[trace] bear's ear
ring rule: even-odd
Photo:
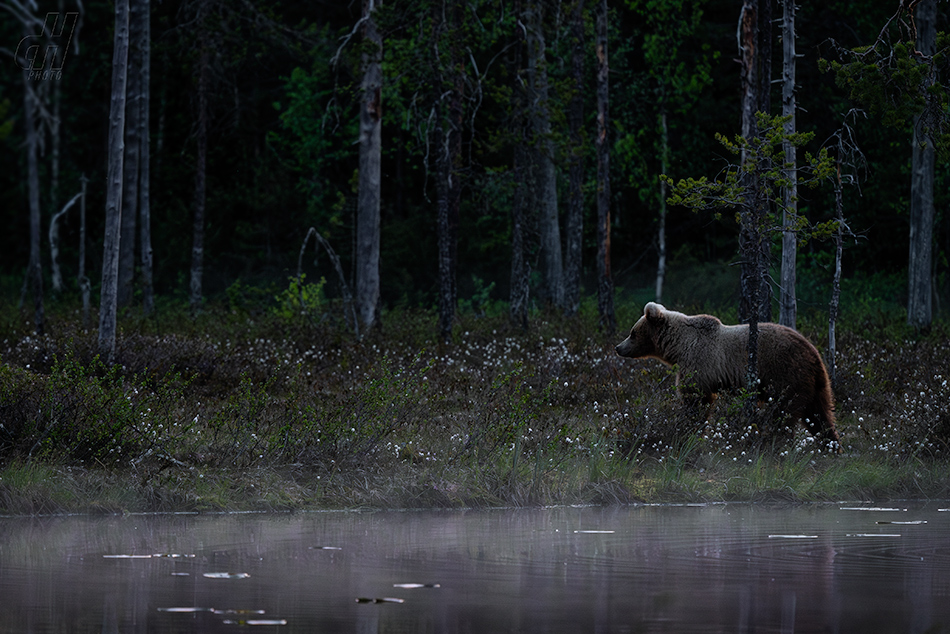
[[[661,320],[666,309],[661,304],[650,302],[644,306],[644,315],[648,321],[655,322]]]

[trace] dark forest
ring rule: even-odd
[[[532,305],[554,302],[571,311],[548,281],[545,223],[538,216],[553,203],[566,275],[571,241],[579,231],[581,293],[591,295],[597,289],[598,207],[596,14],[601,5],[564,3],[411,1],[381,4],[373,17],[381,46],[379,309],[437,306],[440,297],[439,248],[440,148],[453,142],[455,300],[466,306],[512,298],[513,208],[527,209],[524,240]],[[246,294],[248,288],[286,289],[310,226],[338,253],[347,284],[356,287],[361,83],[372,45],[364,34],[361,3],[231,3],[203,1],[151,3],[148,108],[149,194],[153,289],[158,303],[191,297],[198,155],[203,154],[203,264],[200,302]],[[607,2],[609,211],[611,280],[622,298],[653,299],[659,257],[660,173],[679,179],[717,178],[735,159],[714,137],[741,134],[741,61],[736,39],[741,6],[733,2],[651,2]],[[78,296],[81,222],[78,203],[57,219],[61,291],[51,290],[49,229],[53,216],[86,185],[84,267],[97,302],[103,258],[115,17],[113,3],[84,2],[57,74],[27,80],[12,54],[23,36],[40,28],[20,24],[10,2],[0,32],[7,56],[0,79],[4,168],[0,172],[4,230],[0,271],[4,301],[22,303],[30,254],[30,214],[24,80],[42,104],[35,119],[39,185],[40,257],[46,299]],[[847,169],[842,205],[849,231],[842,261],[845,292],[906,306],[911,210],[915,95],[893,91],[875,100],[872,77],[860,85],[827,65],[854,62],[853,50],[879,42],[882,57],[906,50],[914,15],[894,13],[899,3],[826,2],[799,6],[795,23],[797,130],[811,136],[798,155],[833,147],[843,128],[863,160]],[[670,205],[664,221],[665,296],[680,304],[722,306],[739,302],[739,229],[735,215]],[[799,236],[798,293],[802,309],[827,307],[834,267],[834,240],[804,233]],[[946,304],[950,220],[946,211],[946,162],[938,160],[934,171],[931,281],[937,310]],[[763,1],[759,12],[771,11],[768,94],[758,102],[772,115],[782,114],[782,3]],[[836,218],[834,177],[799,189],[798,211],[810,228]],[[312,240],[301,271],[327,297],[340,297],[340,279],[322,247],[314,259]],[[119,308],[142,304],[141,241],[136,235],[133,254],[119,290]],[[782,236],[771,232],[768,264],[777,288]],[[48,11],[80,11],[68,4],[30,9],[42,21]],[[551,175],[535,176],[534,155],[546,157]],[[940,50],[933,62],[938,90],[944,77]],[[567,226],[575,203],[582,222]],[[778,317],[779,293],[772,292],[773,316]],[[145,43],[133,32],[132,52]]]
[[[368,0],[345,2],[0,0],[0,214],[0,513],[89,511],[478,506],[709,500],[828,500],[947,496],[950,408],[947,305],[950,300],[948,48],[946,6],[936,0],[794,3],[777,0],[541,0]],[[749,323],[745,381],[702,412],[677,395],[681,376],[652,359],[621,359],[614,347],[654,300],[678,312],[715,314],[726,324]],[[838,441],[820,442],[758,390],[757,325],[771,321],[800,330],[828,366]]]

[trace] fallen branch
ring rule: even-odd
[[[301,246],[298,259],[297,280],[301,306],[306,311],[303,293],[303,257],[309,240],[312,234],[318,244],[324,247],[336,269],[339,278],[342,291],[345,310],[344,314],[348,324],[354,331],[356,338],[360,339],[359,323],[353,298],[345,278],[339,258],[329,243],[314,227],[310,227]],[[349,312],[345,311],[348,306]]]
[[[52,271],[52,283],[54,292],[61,292],[63,285],[62,277],[58,263],[59,249],[59,240],[58,221],[75,203],[83,195],[83,191],[75,195],[61,210],[53,216],[50,222],[48,233],[49,240]]]

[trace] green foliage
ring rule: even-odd
[[[0,410],[6,411],[2,446],[13,447],[27,458],[56,462],[65,461],[109,466],[133,460],[143,455],[177,450],[175,446],[191,429],[191,424],[179,419],[177,409],[186,384],[177,373],[151,378],[147,376],[123,377],[117,364],[107,370],[97,358],[85,365],[70,354],[61,358],[55,357],[49,377],[39,377],[5,366],[0,366],[0,391],[8,397],[0,400]]]
[[[353,87],[338,87],[333,84],[331,70],[326,61],[330,57],[329,46],[316,48],[312,53],[312,63],[308,71],[300,67],[294,68],[289,77],[284,77],[284,98],[272,105],[279,112],[280,130],[269,132],[268,141],[285,159],[285,164],[299,175],[298,187],[306,198],[312,224],[326,231],[342,226],[346,197],[351,188],[342,186],[339,176],[346,173],[344,166],[353,161],[356,155],[353,143],[358,137],[358,114]],[[319,35],[320,41],[326,41],[328,36],[325,28]]]
[[[465,327],[456,344],[427,348],[435,316],[417,311],[392,311],[384,333],[371,332],[358,344],[327,329],[300,328],[298,316],[250,320],[210,315],[199,329],[186,319],[158,338],[125,329],[117,345],[123,364],[107,372],[97,363],[54,353],[59,349],[85,350],[89,342],[4,334],[0,375],[0,508],[33,512],[94,507],[114,510],[263,508],[468,506],[727,499],[840,499],[858,489],[864,494],[899,493],[926,473],[944,471],[950,432],[946,324],[937,323],[932,338],[914,340],[910,331],[889,329],[879,316],[847,300],[839,326],[837,416],[846,454],[838,459],[853,475],[846,478],[803,430],[782,431],[783,414],[770,402],[748,418],[744,393],[724,393],[710,413],[677,395],[672,371],[657,362],[622,360],[598,331],[595,302],[578,321],[547,312],[537,316],[537,332],[525,334],[506,329],[507,316],[461,317]],[[813,314],[802,322],[807,335],[820,346],[827,317]],[[891,281],[879,280],[845,292],[871,295]],[[81,476],[89,489],[71,501],[65,491]],[[917,491],[942,493],[946,481],[935,480]],[[57,480],[59,487],[38,486],[38,473]],[[640,306],[621,305],[631,324]],[[150,370],[159,359],[177,372]],[[49,356],[49,367],[34,361]]]
[[[627,0],[626,4],[637,18],[638,31],[630,44],[621,39],[618,43],[622,60],[628,46],[638,62],[634,68],[646,68],[642,75],[631,69],[625,71],[632,76],[629,83],[633,98],[650,112],[643,121],[629,121],[625,112],[619,115],[617,123],[619,134],[613,151],[629,185],[635,188],[643,202],[655,205],[659,193],[655,175],[660,169],[660,158],[669,166],[673,161],[673,155],[687,152],[689,148],[676,143],[676,147],[665,146],[661,129],[661,117],[669,114],[668,126],[674,128],[687,123],[679,120],[694,108],[702,94],[713,82],[712,68],[719,56],[719,51],[712,51],[707,43],[696,45],[700,38],[695,35],[702,22],[704,2],[687,2],[683,0]]]
[[[787,142],[801,148],[814,137],[813,133],[789,133],[784,129],[789,117],[767,115],[760,112],[756,116],[759,134],[750,139],[737,135],[732,139],[717,133],[716,138],[729,153],[742,157],[742,162],[728,165],[722,178],[711,180],[706,177],[681,179],[677,182],[665,174],[660,177],[671,186],[668,202],[672,205],[680,205],[696,210],[714,210],[718,213],[723,209],[735,208],[746,210],[760,199],[779,216],[785,210],[781,190],[789,184],[785,171],[783,143]],[[826,148],[821,148],[817,154],[806,152],[804,165],[798,168],[798,185],[814,187],[829,180],[834,172],[834,163]],[[834,226],[827,223],[819,225],[810,232],[804,217],[796,216],[794,225],[801,236],[810,235],[825,236],[834,230]]]
[[[275,290],[269,287],[264,288],[257,286],[245,283],[241,278],[237,278],[225,291],[228,305],[231,310],[246,313],[262,311],[263,307],[268,305],[270,299],[274,297]]]
[[[273,384],[272,378],[257,386],[247,374],[243,374],[237,390],[231,393],[226,400],[208,419],[204,440],[209,448],[214,448],[215,461],[244,469],[264,458],[264,449],[272,439],[272,435],[280,430],[281,425],[271,425],[266,413],[269,389]]]
[[[495,281],[487,284],[482,279],[475,275],[472,276],[473,289],[473,293],[470,299],[459,299],[459,311],[464,313],[469,312],[479,315],[484,315],[490,305],[492,292],[495,288]]]
[[[316,283],[307,283],[305,273],[298,276],[292,276],[288,278],[288,287],[274,297],[276,304],[272,310],[273,314],[285,320],[292,321],[295,316],[303,315],[308,316],[312,319],[322,311],[325,303],[324,290],[326,279],[322,277]]]
[[[687,52],[685,44],[699,28],[703,14],[703,3],[684,0],[627,0],[626,4],[644,25],[642,48],[648,74],[654,84],[657,109],[684,115],[695,103],[702,91],[712,83],[711,68],[713,61],[719,58],[719,51],[711,52],[708,45],[702,45],[702,55],[697,57]]]
[[[837,85],[846,91],[850,99],[866,108],[885,125],[903,129],[914,117],[922,116],[924,130],[938,140],[938,146],[945,150],[950,130],[947,114],[950,98],[946,85],[950,68],[950,34],[941,31],[937,34],[936,53],[929,57],[916,52],[916,43],[911,41],[897,41],[890,47],[880,36],[873,45],[838,50],[844,61],[821,59],[819,65],[821,71],[833,73]]]
[[[940,81],[929,81],[932,72],[943,69],[947,60],[947,49],[950,39],[944,32],[938,35],[938,53],[929,59],[915,53],[914,42],[896,42],[891,50],[882,46],[863,46],[845,52],[850,61],[843,62],[820,60],[821,71],[834,73],[836,83],[847,91],[850,99],[865,106],[886,125],[903,127],[911,119],[925,110],[931,98],[937,100],[936,108],[945,111],[947,104],[946,90]]]

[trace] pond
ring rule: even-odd
[[[435,632],[950,632],[950,502],[877,505],[854,503],[795,506],[725,505],[645,506],[472,511],[194,515],[132,515],[113,517],[0,518],[0,632],[58,633],[93,632]]]

